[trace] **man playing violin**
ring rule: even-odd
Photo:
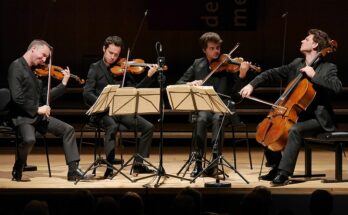
[[[46,41],[40,40],[33,40],[30,44],[25,54],[11,63],[8,72],[8,81],[13,103],[12,115],[14,124],[18,130],[22,140],[18,147],[18,154],[12,172],[13,180],[18,181],[22,181],[22,175],[23,167],[27,160],[27,157],[36,141],[35,133],[37,131],[43,134],[47,132],[50,132],[57,136],[62,137],[66,162],[68,166],[68,171],[67,178],[70,182],[79,179],[86,179],[88,176],[83,176],[83,172],[78,168],[80,158],[76,143],[74,127],[60,120],[50,116],[51,110],[50,106],[46,103],[47,91],[48,85],[43,83],[34,73],[33,69],[38,66],[45,63],[46,59],[50,57],[51,47]],[[60,84],[51,89],[50,98],[52,100],[62,95],[66,90],[66,86],[70,77],[70,72],[68,69],[61,72],[65,75]]]
[[[336,65],[325,61],[321,58],[311,66],[311,64],[322,51],[329,46],[330,39],[326,32],[316,29],[310,29],[306,38],[302,40],[300,50],[305,58],[297,58],[289,64],[276,68],[267,70],[255,78],[239,92],[243,98],[250,96],[254,89],[262,84],[267,84],[281,80],[289,82],[293,80],[301,73],[311,82],[316,93],[314,99],[307,108],[307,110],[303,111],[299,116],[298,122],[291,127],[288,132],[288,138],[282,154],[281,151],[272,151],[268,149],[265,152],[268,164],[272,167],[268,174],[262,175],[260,179],[270,181],[274,186],[285,185],[289,182],[289,177],[293,174],[303,138],[309,136],[326,131],[331,132],[335,130],[334,117],[333,111],[330,100],[333,93],[339,93],[342,89],[342,84],[337,75],[337,69]]]
[[[213,86],[216,92],[220,94],[223,101],[227,104],[228,98],[236,99],[239,95],[238,92],[242,85],[241,77],[243,79],[248,69],[247,62],[241,63],[239,77],[238,77],[237,73],[232,73],[221,71],[212,75],[203,85],[203,81],[211,71],[210,64],[219,58],[221,54],[221,45],[223,41],[217,33],[213,32],[206,32],[200,37],[199,42],[202,50],[205,56],[199,59],[195,59],[193,63],[177,82],[177,84],[186,84],[192,86]],[[190,177],[196,177],[202,170],[202,157],[204,153],[204,147],[207,136],[207,129],[209,125],[212,125],[212,143],[214,144],[217,138],[218,140],[218,151],[214,151],[214,156],[221,152],[221,144],[223,136],[223,131],[220,132],[220,136],[218,138],[218,133],[222,114],[203,111],[198,112],[197,121],[195,141],[197,145],[197,150],[196,165]]]
[[[89,69],[86,83],[84,87],[83,95],[85,102],[89,105],[93,105],[104,88],[105,87],[110,84],[115,85],[122,85],[123,75],[114,75],[110,70],[116,63],[122,50],[123,42],[121,38],[117,36],[110,36],[105,39],[103,47],[103,58],[100,60],[92,64]],[[134,116],[109,116],[107,112],[98,115],[97,119],[106,130],[104,148],[108,163],[113,164],[115,159],[115,134],[118,124],[124,125],[129,129],[135,129],[136,124]],[[152,141],[154,125],[139,115],[137,118],[137,129],[142,132],[138,149],[138,153],[145,158],[149,157],[149,153]],[[126,72],[125,86],[130,87],[149,87],[154,81],[153,75],[157,72],[157,65],[152,65],[143,80],[138,84],[136,84],[132,76],[129,72]],[[143,161],[137,156],[133,170],[134,173],[152,173],[153,171],[143,164]],[[113,173],[112,169],[107,168],[103,178],[111,177]]]

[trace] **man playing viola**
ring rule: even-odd
[[[233,98],[239,97],[238,92],[242,85],[240,78],[244,78],[245,74],[249,67],[247,62],[241,63],[239,77],[238,77],[237,73],[230,73],[225,71],[221,71],[212,75],[203,85],[203,81],[211,71],[210,64],[219,58],[221,54],[221,45],[223,41],[217,33],[213,32],[207,32],[200,37],[199,42],[202,50],[205,56],[194,61],[193,63],[177,82],[177,84],[186,84],[192,86],[213,86],[215,91],[221,95],[221,99],[227,104],[228,99],[232,97]],[[223,136],[223,129],[218,138],[218,133],[222,114],[203,111],[198,112],[195,141],[197,145],[197,150],[196,165],[190,177],[195,177],[203,170],[202,165],[202,157],[204,154],[204,147],[207,137],[207,127],[212,124],[212,143],[214,144],[217,138],[219,149],[214,150],[214,157],[221,152],[221,143]],[[235,107],[229,107],[232,109]]]
[[[122,50],[123,42],[121,38],[117,36],[110,36],[105,39],[103,47],[103,58],[95,63],[91,64],[84,89],[83,95],[85,102],[89,105],[93,105],[104,88],[108,85],[122,85],[123,79],[123,74],[119,75],[114,75],[110,69],[116,64]],[[127,115],[123,116],[109,116],[107,112],[98,115],[97,119],[105,130],[105,140],[104,147],[108,162],[113,164],[115,159],[115,133],[119,123],[127,127],[127,129],[135,129],[136,124],[134,116]],[[152,141],[153,132],[154,128],[153,124],[149,122],[141,116],[137,116],[137,129],[142,132],[138,149],[138,153],[144,158],[149,157],[149,153]],[[154,81],[153,75],[157,72],[157,65],[152,65],[143,80],[138,84],[136,84],[132,76],[129,72],[126,72],[124,87],[149,87]],[[152,173],[153,171],[143,164],[143,160],[136,156],[134,168],[133,169],[133,173]],[[113,175],[113,171],[111,168],[107,168],[103,178],[111,177]]]
[[[326,32],[316,29],[310,29],[306,38],[301,41],[300,51],[304,54],[304,58],[297,58],[289,64],[276,68],[267,70],[255,78],[239,92],[243,98],[250,96],[254,89],[262,84],[270,83],[281,80],[289,83],[297,77],[301,72],[311,82],[316,93],[314,99],[310,104],[308,108],[299,115],[298,122],[291,127],[288,132],[288,138],[282,155],[281,151],[273,151],[266,149],[265,153],[268,163],[272,168],[267,175],[261,175],[261,179],[269,181],[275,186],[286,185],[289,181],[289,177],[293,174],[303,138],[309,136],[326,131],[331,132],[335,130],[334,117],[333,111],[330,100],[333,93],[339,93],[342,89],[342,84],[337,75],[337,69],[336,65],[325,61],[321,58],[311,66],[311,63],[317,58],[321,51],[329,46],[330,39]]]
[[[51,55],[51,47],[45,40],[33,40],[30,44],[25,54],[11,63],[8,72],[8,81],[14,108],[12,111],[14,125],[17,127],[22,140],[18,147],[18,154],[12,172],[13,180],[18,181],[22,181],[22,173],[24,165],[27,161],[27,157],[36,141],[35,131],[43,133],[50,132],[57,136],[62,138],[66,161],[69,168],[67,178],[70,182],[79,179],[87,179],[87,176],[83,176],[83,172],[78,167],[80,158],[77,147],[74,128],[70,125],[60,120],[50,116],[51,110],[50,106],[46,102],[48,84],[37,78],[32,69],[45,63],[46,59]],[[66,86],[70,77],[69,69],[61,71],[64,76],[61,83],[50,90],[50,100],[53,100],[63,94],[66,90]]]

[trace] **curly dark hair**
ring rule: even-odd
[[[108,46],[111,44],[115,44],[113,45],[118,46],[122,48],[123,46],[123,41],[121,37],[117,36],[110,36],[106,38],[104,42],[104,45],[103,45],[105,49],[109,47]]]
[[[310,29],[308,32],[309,35],[313,35],[313,41],[317,43],[318,43],[318,47],[316,49],[317,51],[321,51],[323,49],[328,47],[331,40],[327,33],[321,30],[317,29]]]
[[[206,49],[208,45],[208,42],[212,42],[216,43],[221,44],[223,41],[217,33],[213,32],[208,32],[204,33],[201,37],[200,36],[199,43],[202,49]]]

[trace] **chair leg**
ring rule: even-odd
[[[245,137],[246,135],[245,139],[240,140],[237,142],[245,141],[247,146],[248,153],[249,159],[250,169],[253,169],[251,153],[251,149],[249,144],[249,140],[247,128],[245,124],[242,124],[243,128],[244,126]],[[235,128],[232,124],[232,136],[233,148],[234,164],[235,168],[237,168],[236,157],[236,149],[235,132]]]
[[[44,146],[45,144],[45,150],[47,163],[48,169],[49,177],[51,177],[51,170],[49,157],[48,148],[46,140],[46,139],[43,135]]]
[[[234,166],[237,170],[236,155],[236,148],[235,133],[234,127],[235,126],[231,125],[232,131],[232,136],[233,150],[234,164]]]
[[[262,172],[264,162],[265,158],[265,150],[264,150],[261,163],[260,168],[258,179],[260,180]]]
[[[251,149],[249,143],[249,139],[248,135],[249,137],[246,125],[245,127],[246,141],[249,158],[250,168],[252,171],[253,167],[251,153]]]
[[[307,178],[316,177],[324,177],[327,175],[325,174],[320,174],[322,173],[314,174],[312,172],[312,149],[310,143],[307,141],[306,140],[304,144],[305,146],[305,174],[301,175],[293,175],[292,178],[296,178],[303,177]]]
[[[342,150],[343,152],[341,145],[342,144],[336,144],[335,157],[335,179],[338,181],[342,181]]]

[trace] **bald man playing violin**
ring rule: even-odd
[[[338,93],[342,90],[342,84],[337,75],[337,66],[320,58],[314,65],[310,65],[313,60],[315,60],[319,53],[326,48],[329,47],[330,39],[326,33],[318,29],[310,29],[307,36],[301,42],[300,50],[305,58],[297,58],[287,65],[285,65],[265,71],[253,80],[240,91],[241,97],[246,97],[250,96],[254,89],[263,84],[267,84],[282,80],[288,83],[292,82],[301,72],[312,83],[316,94],[313,100],[307,108],[299,116],[298,120],[288,131],[288,137],[283,152],[279,151],[272,151],[266,148],[265,155],[268,163],[272,168],[269,173],[260,177],[261,180],[271,181],[271,185],[280,186],[290,183],[289,178],[293,174],[303,138],[307,136],[312,136],[322,132],[331,132],[335,130],[334,115],[331,103],[332,95]]]
[[[77,147],[74,128],[70,125],[62,121],[51,116],[51,108],[46,102],[48,84],[42,80],[37,78],[34,72],[35,67],[45,63],[46,59],[50,56],[51,51],[51,47],[45,40],[33,40],[30,44],[25,54],[11,63],[8,72],[8,82],[13,104],[13,108],[11,112],[14,124],[18,130],[22,140],[18,147],[18,152],[12,173],[13,180],[18,181],[22,181],[22,175],[23,167],[27,160],[27,157],[36,141],[36,130],[42,134],[50,132],[57,136],[62,138],[66,162],[68,169],[67,180],[74,181],[78,179],[87,179],[87,176],[83,176],[83,171],[78,168],[80,159]],[[62,71],[64,77],[61,83],[50,90],[50,99],[51,101],[62,95],[66,90],[66,86],[70,77],[70,71],[67,69]]]
[[[87,105],[93,105],[104,88],[108,85],[122,85],[123,79],[123,75],[114,75],[110,69],[116,64],[122,50],[123,43],[122,38],[115,36],[110,36],[105,39],[103,47],[103,58],[100,60],[92,64],[89,69],[86,83],[84,87],[83,97]],[[95,116],[96,120],[101,123],[102,127],[106,130],[105,135],[104,150],[109,163],[113,164],[115,159],[115,133],[119,125],[120,124],[128,129],[135,130],[136,122],[134,116],[129,115],[121,116],[109,116],[106,111]],[[140,143],[139,141],[138,152],[143,158],[149,157],[149,153],[152,141],[154,127],[152,123],[151,123],[141,116],[137,116],[137,130],[141,132]],[[130,73],[126,71],[125,83],[124,87],[149,87],[155,79],[154,76],[157,70],[158,65],[151,65],[146,75],[141,82],[137,84]],[[143,164],[143,160],[138,157],[135,160],[135,164],[133,168],[133,173],[152,173],[153,171]],[[104,178],[110,178],[113,174],[112,169],[107,168],[104,174]]]
[[[245,77],[249,67],[248,61],[241,63],[239,73],[233,73],[222,71],[213,74],[203,85],[203,81],[211,71],[210,64],[219,58],[221,54],[221,48],[222,40],[218,34],[214,32],[207,32],[202,35],[199,40],[200,45],[205,56],[194,61],[193,63],[177,82],[177,84],[186,84],[192,86],[213,86],[216,92],[220,94],[221,99],[227,104],[227,101],[237,99],[240,97],[238,93],[243,84],[241,80]],[[195,140],[197,147],[197,154],[195,167],[191,174],[191,177],[196,177],[203,170],[202,165],[202,157],[204,153],[204,147],[207,137],[207,132],[208,126],[212,125],[212,145],[218,139],[218,151],[214,151],[213,155],[215,156],[221,152],[223,133],[223,129],[219,133],[219,129],[221,122],[221,118],[222,114],[204,111],[200,111],[198,114]],[[234,120],[239,121],[238,115],[234,114],[233,116]],[[230,106],[230,110],[234,110],[233,101]]]

